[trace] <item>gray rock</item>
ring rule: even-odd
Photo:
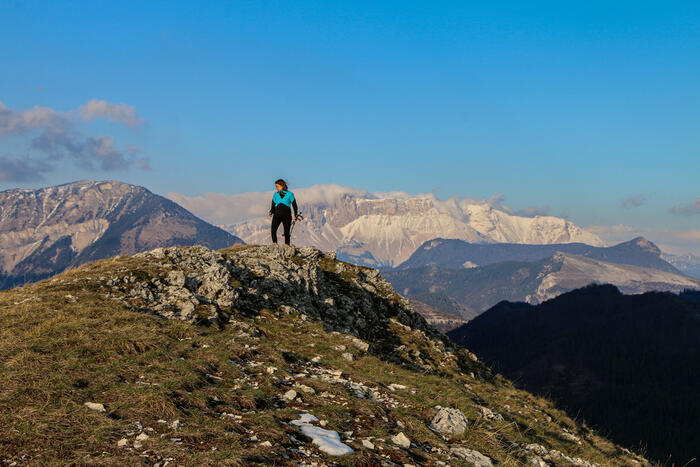
[[[396,435],[391,437],[391,441],[398,446],[402,448],[407,449],[409,448],[411,443],[409,438],[402,432],[401,432]]]
[[[369,348],[370,347],[369,343],[368,343],[356,338],[353,338],[351,342],[356,348],[364,352],[366,352]]]
[[[459,409],[451,408],[445,408],[437,406],[438,412],[432,420],[430,428],[439,433],[444,435],[453,436],[462,434],[466,430],[468,423],[467,419]]]
[[[486,407],[482,406],[477,406],[483,417],[488,420],[497,421],[504,421],[503,417],[499,414],[494,412],[490,409]]]
[[[83,405],[89,409],[96,411],[100,413],[104,413],[107,411],[102,403],[86,402]]]
[[[184,272],[180,270],[174,270],[169,272],[165,280],[171,286],[179,288],[184,287],[186,280]]]
[[[475,450],[470,449],[463,446],[450,446],[450,452],[457,457],[461,459],[465,460],[475,467],[491,467],[494,465],[491,459],[480,452]]]

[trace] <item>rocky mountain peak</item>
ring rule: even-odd
[[[115,181],[99,181],[85,180],[77,182],[34,190],[20,189],[7,190],[0,193],[0,230],[7,232],[62,223],[83,222],[102,217],[116,209],[124,199],[151,193],[145,188]]]
[[[657,254],[661,257],[661,251],[658,246],[650,241],[643,237],[639,236],[631,240],[630,242],[640,248],[649,252]]]
[[[275,310],[321,320],[327,329],[355,336],[369,342],[367,350],[390,360],[431,372],[444,372],[446,368],[444,361],[439,365],[418,356],[407,358],[394,348],[398,339],[392,328],[396,326],[409,328],[435,341],[447,351],[455,353],[455,360],[448,367],[474,370],[475,356],[463,352],[442,334],[427,324],[421,315],[413,311],[407,299],[397,294],[377,270],[337,261],[333,252],[324,253],[312,247],[297,247],[285,245],[237,247],[219,252],[200,246],[161,248],[138,254],[134,257],[146,261],[150,272],[141,279],[133,280],[131,275],[109,281],[111,292],[110,298],[119,300],[132,309],[192,323],[226,325],[233,315],[241,314],[252,316],[262,309]]]
[[[160,246],[202,244],[215,248],[222,248],[242,241],[238,238],[199,219],[172,201],[152,193],[145,188],[115,181],[85,181],[32,190],[9,190],[0,192],[0,289],[43,278],[79,264],[124,253],[130,254]]]

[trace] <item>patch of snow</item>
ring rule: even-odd
[[[334,431],[325,429],[311,425],[311,423],[319,421],[314,415],[307,413],[303,413],[298,420],[294,420],[290,423],[294,425],[300,426],[302,433],[311,438],[313,443],[323,452],[330,455],[336,456],[345,455],[354,451],[351,447],[341,442],[339,434]]]

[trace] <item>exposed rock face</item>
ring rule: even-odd
[[[299,190],[298,198],[306,219],[295,227],[293,240],[296,245],[312,245],[325,250],[336,250],[341,259],[374,267],[392,267],[403,263],[424,242],[437,238],[453,238],[478,243],[502,242],[540,244],[579,242],[600,246],[604,243],[595,235],[585,231],[567,220],[550,216],[520,217],[483,203],[450,203],[428,198],[398,199],[388,198],[367,198],[348,194],[341,197],[332,204],[308,204],[303,200],[303,190]],[[263,216],[223,227],[249,243],[269,243],[269,221]],[[196,210],[198,205],[179,195],[177,199]]]
[[[470,449],[465,447],[459,446],[452,446],[450,449],[453,454],[459,458],[463,459],[468,462],[472,465],[476,467],[490,467],[494,465],[491,459],[484,455],[478,451]]]
[[[453,436],[463,434],[467,427],[468,422],[464,414],[458,409],[452,408],[438,407],[438,412],[433,419],[430,426],[433,430],[445,435]]]
[[[410,439],[402,432],[401,432],[391,438],[392,442],[398,446],[402,448],[406,449],[410,447],[411,443]]]
[[[120,254],[130,254],[163,246],[202,244],[212,248],[223,248],[242,241],[226,232],[199,219],[178,205],[141,187],[112,181],[102,182],[85,181],[36,190],[8,190],[0,193],[0,289],[43,278],[83,263]]]
[[[536,443],[532,443],[513,446],[517,451],[527,453],[528,464],[537,466],[562,465],[570,465],[586,467],[592,467],[597,465],[588,461],[575,457],[571,457],[564,454],[560,451],[555,449],[548,449],[541,445]]]
[[[253,315],[263,308],[279,310],[321,319],[330,330],[354,335],[371,343],[356,339],[352,344],[356,350],[388,355],[390,359],[413,366],[418,362],[419,369],[432,372],[437,370],[434,364],[418,355],[401,357],[401,349],[395,349],[394,334],[386,331],[391,323],[420,332],[442,343],[445,354],[467,368],[477,358],[469,353],[456,356],[450,351],[457,348],[450,340],[429,325],[422,316],[412,310],[406,299],[394,293],[390,284],[384,280],[376,270],[336,261],[333,253],[324,253],[312,247],[297,248],[285,245],[240,247],[220,253],[201,246],[161,248],[135,255],[151,259],[158,272],[142,281],[133,274],[107,281],[112,290],[111,298],[121,300],[133,309],[157,314],[165,318],[182,320],[193,323],[216,323],[223,326],[233,314]],[[361,388],[352,388],[356,391],[366,391]]]

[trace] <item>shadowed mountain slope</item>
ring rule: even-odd
[[[524,303],[502,302],[461,327],[448,333],[452,339],[476,352],[480,359],[524,388],[553,398],[557,403],[620,443],[629,447],[647,446],[647,455],[660,461],[668,460],[680,466],[700,455],[700,404],[697,395],[700,379],[700,304],[683,297],[694,295],[652,292],[639,295],[623,295],[613,285],[584,287],[535,306]]]

